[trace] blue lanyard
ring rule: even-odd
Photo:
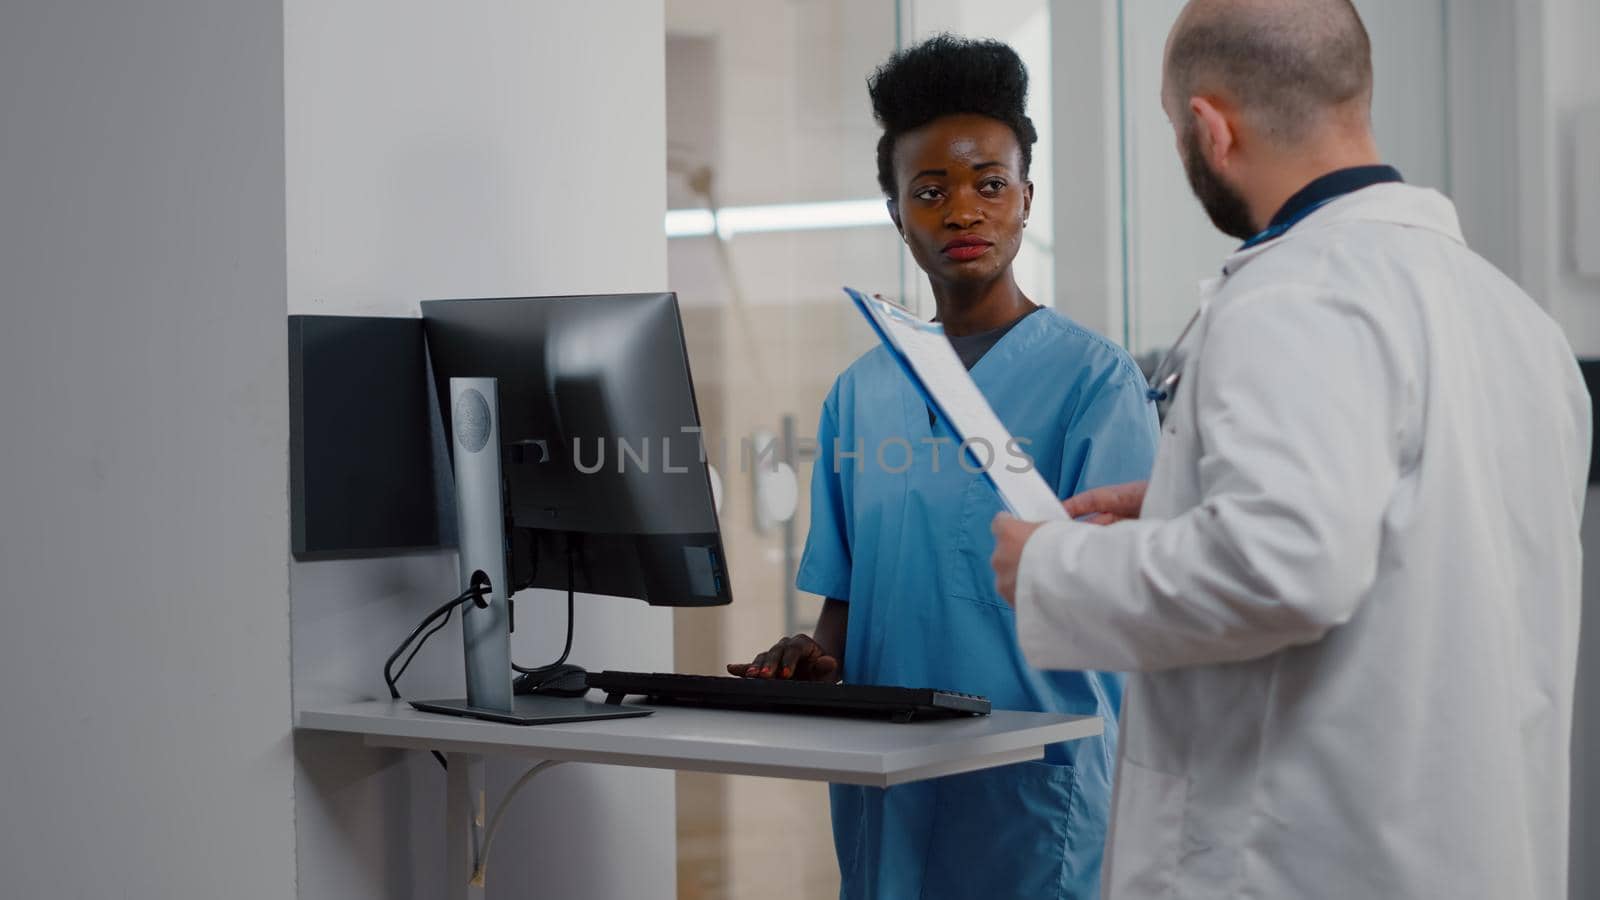
[[[1248,240],[1240,247],[1240,251],[1249,249],[1282,236],[1300,222],[1321,208],[1344,194],[1340,194],[1333,197],[1328,197],[1297,212],[1287,220],[1272,226],[1260,232]]]

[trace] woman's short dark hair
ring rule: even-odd
[[[1037,131],[1025,112],[1028,82],[1027,70],[1013,48],[999,41],[968,39],[942,33],[893,55],[867,81],[876,121],[885,129],[877,148],[878,179],[883,192],[890,199],[897,198],[898,189],[893,169],[893,150],[899,136],[947,115],[976,114],[995,119],[1009,126],[1015,134],[1021,151],[1022,177],[1027,178]]]

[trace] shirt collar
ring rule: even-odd
[[[1381,183],[1403,183],[1403,178],[1397,169],[1388,165],[1369,165],[1340,169],[1315,179],[1289,198],[1272,218],[1266,228],[1245,242],[1241,249],[1248,249],[1283,235],[1297,223],[1324,205],[1344,195]]]
[[[1269,223],[1269,227],[1279,225],[1303,215],[1304,210],[1338,196],[1377,184],[1404,181],[1400,172],[1391,165],[1370,165],[1340,169],[1315,179],[1287,200]]]
[[[1312,209],[1294,229],[1258,244],[1242,247],[1227,258],[1222,268],[1222,279],[1216,283],[1217,287],[1252,260],[1282,243],[1294,240],[1304,232],[1309,237],[1325,227],[1356,221],[1385,223],[1433,231],[1461,244],[1466,244],[1454,205],[1448,198],[1434,190],[1397,183],[1375,185],[1334,198]]]

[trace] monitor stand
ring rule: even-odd
[[[411,702],[420,711],[520,725],[527,725],[647,716],[651,710],[609,706],[575,698],[540,696],[513,696],[510,654],[510,613],[504,536],[497,381],[492,378],[451,378],[449,436],[452,443],[458,519],[460,578],[463,591],[473,586],[478,572],[487,576],[490,586],[482,606],[467,602],[461,612],[467,698]]]
[[[654,711],[648,708],[608,705],[577,698],[520,695],[513,698],[513,708],[509,712],[472,706],[465,699],[455,699],[432,701],[411,701],[411,705],[420,711],[473,718],[506,724],[523,725],[552,724],[646,716]]]

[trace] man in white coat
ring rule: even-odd
[[[1152,385],[1166,416],[1150,482],[1100,490],[1067,501],[1075,520],[1042,526],[997,518],[994,566],[1029,659],[1039,667],[1130,671],[1103,888],[1109,898],[1415,898],[1555,900],[1566,897],[1570,729],[1580,606],[1580,527],[1591,432],[1589,400],[1562,332],[1522,290],[1466,247],[1452,203],[1436,192],[1407,186],[1380,161],[1370,130],[1371,66],[1367,33],[1348,0],[1193,0],[1168,38],[1163,100],[1195,191],[1220,229],[1248,240],[1204,289],[1200,313]]]

